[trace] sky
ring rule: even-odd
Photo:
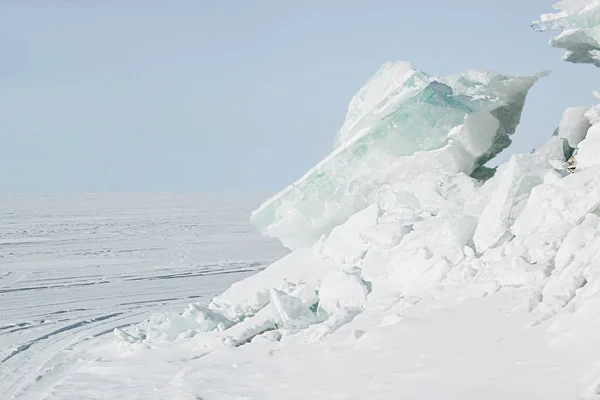
[[[522,74],[552,69],[552,75],[538,82],[531,91],[510,153],[525,152],[539,146],[553,133],[566,107],[593,104],[594,79],[599,75],[593,66],[569,64],[561,61],[561,52],[548,46],[549,34],[534,33],[528,25],[542,13],[551,12],[552,0],[505,0],[498,2],[476,0],[378,1],[336,0],[320,1],[88,0],[13,0],[0,3],[0,192],[109,192],[114,191],[275,192],[292,182],[331,151],[334,137],[342,124],[350,99],[385,60],[406,60],[431,75],[443,76],[478,67],[506,74]]]

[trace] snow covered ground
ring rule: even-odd
[[[257,271],[287,252],[277,243],[262,237],[247,223],[250,210],[258,204],[260,197],[155,194],[120,195],[1,195],[0,203],[0,399],[24,398],[29,399],[44,398],[54,384],[87,360],[80,352],[97,346],[110,333],[108,341],[113,342],[113,329],[142,321],[155,311],[181,310],[188,302],[205,303],[232,283]],[[101,387],[95,387],[97,398],[116,398],[103,396]],[[74,398],[88,398],[83,391]]]
[[[598,337],[560,337],[545,332],[547,327],[529,327],[530,319],[519,298],[519,291],[484,297],[459,292],[436,299],[407,298],[366,312],[321,341],[300,340],[280,341],[268,337],[240,347],[222,347],[205,356],[199,341],[194,341],[147,347],[138,343],[128,348],[109,343],[88,353],[85,365],[52,388],[50,399],[241,399],[453,399],[520,400],[543,399],[596,399],[600,373],[600,355],[592,350],[598,348]]]

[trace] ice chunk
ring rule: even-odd
[[[348,309],[352,310],[361,308],[366,302],[368,290],[361,278],[359,274],[361,270],[355,269],[347,271],[334,271],[330,272],[324,277],[319,290],[319,310],[325,311],[330,316],[336,314],[341,310]]]
[[[558,136],[567,140],[570,147],[575,148],[586,136],[587,131],[590,127],[590,122],[586,115],[586,114],[589,109],[588,107],[573,107],[565,110],[563,117],[559,125]]]
[[[366,253],[361,266],[362,276],[367,280],[371,281],[380,277],[388,273],[390,268],[389,264],[390,252],[389,250],[383,250],[376,247],[372,247]]]
[[[361,237],[361,232],[366,229],[374,226],[377,222],[379,211],[377,204],[374,204],[350,217],[347,222],[334,228],[328,238],[325,240],[322,252],[323,255],[345,264],[353,264],[359,261],[363,257],[369,246]]]
[[[322,340],[327,336],[333,333],[338,329],[353,320],[361,311],[357,309],[341,309],[321,323],[316,325],[312,325],[303,332],[301,341],[304,343],[314,343]]]
[[[537,186],[533,189],[524,209],[511,228],[512,232],[518,236],[530,235],[537,230],[546,230],[558,223],[578,224],[585,218],[586,214],[597,210],[600,205],[600,167],[596,166],[568,176],[556,182]]]
[[[426,247],[408,247],[390,261],[392,267],[389,276],[390,281],[406,290],[431,286],[445,278],[450,271],[453,265],[445,257],[440,254],[433,253]]]
[[[532,24],[533,29],[537,31],[562,30],[562,32],[549,42],[553,47],[565,49],[565,53],[563,57],[565,61],[577,63],[590,63],[600,67],[600,0],[564,0],[555,5],[561,12],[542,15],[540,20]]]
[[[535,151],[535,154],[546,159],[548,163],[556,169],[565,169],[568,165],[565,161],[572,155],[573,149],[568,145],[568,141],[564,138],[553,135],[548,141]]]
[[[600,157],[598,157],[600,150],[600,105],[598,104],[586,110],[584,117],[591,125],[580,141],[578,142],[574,157],[569,161],[573,169],[582,170],[600,165]],[[596,99],[600,101],[600,93],[594,92]]]
[[[600,157],[597,156],[600,152],[600,123],[596,123],[589,129],[585,138],[578,145],[575,157],[577,169],[584,169],[599,165],[600,165]]]
[[[267,269],[234,284],[221,295],[213,299],[209,307],[217,312],[226,316],[231,320],[235,322],[255,314],[270,302],[270,289],[275,288],[283,290],[283,286],[294,285],[289,294],[310,300],[310,292],[308,295],[300,293],[301,288],[306,287],[307,291],[318,287],[324,275],[331,270],[338,270],[342,266],[333,261],[323,259],[317,256],[312,248],[298,249],[271,265]]]
[[[287,294],[276,289],[271,289],[270,295],[271,301],[272,311],[275,317],[278,326],[285,328],[297,329],[304,328],[312,324],[317,322],[316,315],[312,313],[310,309],[305,306],[301,299]]]
[[[600,231],[595,227],[589,225],[595,225],[598,221],[586,221],[587,228],[580,229],[578,233],[582,233],[586,230],[586,238],[580,238],[579,243],[576,243],[577,248],[570,249],[574,256],[566,265],[563,269],[556,271],[549,280],[543,290],[543,300],[539,307],[540,311],[549,316],[554,314],[572,301],[577,297],[580,298],[573,304],[573,308],[577,308],[578,303],[580,304],[585,298],[591,294],[598,293],[600,282]],[[582,247],[583,240],[585,243]]]
[[[118,328],[114,328],[113,332],[115,336],[123,342],[130,343],[137,343],[141,341],[141,339]]]
[[[147,338],[148,342],[166,341],[172,341],[180,337],[189,337],[198,333],[216,330],[220,324],[225,327],[230,327],[233,323],[220,314],[215,312],[200,304],[189,304],[186,310],[181,314],[173,312],[163,313],[155,313],[150,316],[147,329]]]
[[[568,234],[561,245],[556,255],[555,262],[555,267],[556,271],[562,271],[575,257],[578,252],[596,236],[600,233],[600,218],[594,214],[588,214],[580,225],[575,226]]]
[[[234,346],[239,346],[249,342],[256,336],[271,330],[277,329],[277,318],[273,313],[273,308],[269,307],[265,307],[251,317],[247,318],[224,332],[228,335],[223,338],[224,343]]]
[[[352,99],[349,105],[345,121],[335,139],[334,145],[336,148],[356,135],[368,129],[384,115],[389,114],[398,103],[418,91],[427,82],[428,77],[419,71],[415,70],[408,62],[401,61],[397,62],[386,62],[367,83]]]
[[[516,159],[513,157],[508,163],[501,168],[500,174],[496,175],[495,179],[499,179],[499,183],[494,195],[483,211],[480,217],[479,222],[475,230],[473,240],[478,252],[482,253],[497,243],[506,233],[508,229],[508,222],[518,189],[521,183],[521,178],[522,172]]]
[[[391,254],[389,259],[390,271],[389,279],[404,288],[427,287],[445,278],[453,267],[460,263],[465,257],[465,247],[471,242],[476,225],[476,221],[474,217],[463,215],[459,217],[447,218],[437,217],[414,224],[414,231],[407,235],[397,249]]]
[[[361,233],[361,237],[367,242],[381,249],[388,249],[398,245],[404,236],[412,230],[412,225],[404,225],[398,222],[387,222],[385,223],[381,223],[375,226],[365,230]]]
[[[404,61],[385,65],[352,101],[346,122],[336,140],[337,148],[303,177],[267,201],[252,214],[251,222],[264,234],[279,238],[286,247],[293,249],[312,245],[353,214],[371,204],[379,202],[380,188],[392,182],[401,182],[430,171],[468,174],[510,144],[509,136],[517,126],[528,89],[545,73],[524,76],[510,77],[483,71],[471,71],[456,76],[438,79],[413,69]],[[391,83],[391,91],[383,89]]]

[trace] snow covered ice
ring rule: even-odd
[[[76,337],[41,332],[43,340],[22,341],[15,331],[8,335],[11,351],[0,366],[3,376],[0,394],[7,398],[56,399],[379,399],[514,399],[531,400],[600,399],[600,160],[600,105],[568,108],[554,133],[535,152],[513,155],[508,162],[485,174],[473,174],[476,168],[507,146],[518,122],[527,91],[541,75],[514,77],[474,71],[451,78],[433,79],[404,62],[386,63],[351,101],[345,123],[335,139],[334,152],[302,178],[262,205],[251,218],[266,234],[280,239],[292,251],[266,268],[235,282],[212,300],[149,313],[141,323],[110,324]],[[590,37],[594,34],[595,1],[562,1],[558,15],[544,16],[535,29],[579,29]],[[45,339],[61,338],[38,357],[26,347],[39,348]],[[271,249],[272,243],[245,260]],[[171,305],[187,300],[180,295]]]

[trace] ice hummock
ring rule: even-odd
[[[403,61],[385,63],[351,101],[345,122],[335,140],[335,150],[300,179],[267,201],[253,213],[251,221],[263,234],[280,239],[287,248],[294,249],[313,244],[350,216],[386,195],[394,195],[385,190],[386,185],[406,180],[427,172],[450,173],[471,173],[509,145],[511,141],[509,137],[516,129],[528,90],[544,73],[521,76],[505,76],[486,71],[474,70],[454,76],[442,78],[431,77]]]
[[[589,63],[600,67],[600,0],[563,0],[553,6],[560,11],[557,13],[545,14],[541,16],[540,20],[533,23],[532,28],[537,31],[546,31],[557,30],[562,31],[559,35],[551,39],[550,44],[554,47],[564,49],[565,53],[563,57],[565,61],[577,63]]]
[[[305,222],[309,237],[329,223],[335,226],[314,245],[295,250],[265,270],[239,282],[212,301],[207,311],[188,313],[171,325],[157,318],[159,334],[174,337],[171,328],[185,329],[184,339],[196,333],[184,351],[195,355],[184,370],[165,374],[167,384],[182,388],[194,387],[193,399],[204,393],[224,397],[250,393],[257,398],[361,398],[463,398],[466,392],[477,398],[597,399],[600,392],[600,363],[596,349],[600,348],[600,175],[600,105],[567,109],[557,131],[537,152],[515,155],[483,183],[464,173],[500,148],[521,113],[516,100],[494,109],[464,111],[478,96],[468,79],[426,80],[410,87],[415,77],[425,77],[405,64],[387,64],[352,101],[346,122],[336,140],[336,151],[308,175],[261,208],[257,213],[272,212],[266,231],[280,233],[289,244],[302,239],[302,226],[293,223]],[[432,130],[417,129],[418,137],[403,137],[404,120],[393,126],[385,123],[414,103],[415,119]],[[395,155],[393,138],[412,144],[410,156]],[[581,12],[588,1],[560,2],[566,12]],[[505,83],[502,94],[515,84],[512,78],[486,75]],[[427,124],[427,110],[441,125],[438,132]],[[488,82],[481,87],[487,102],[495,85]],[[431,93],[435,104],[414,100],[425,93]],[[419,148],[416,143],[432,136],[431,148]],[[522,91],[507,92],[523,99],[529,87],[523,83]],[[452,120],[463,111],[464,123],[452,127]],[[566,161],[574,149],[577,162],[574,169]],[[351,216],[335,224],[335,218],[355,208]],[[119,333],[118,337],[127,344],[137,339]],[[312,216],[327,218],[320,227]],[[261,385],[261,377],[269,376],[270,385]],[[337,209],[334,203],[356,200]],[[237,352],[222,346],[245,346]],[[442,132],[440,137],[424,134]],[[322,181],[313,182],[324,172]]]

